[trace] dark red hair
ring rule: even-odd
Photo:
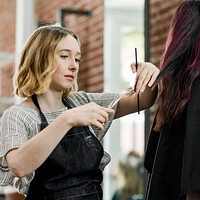
[[[172,21],[171,27],[169,33],[166,44],[166,48],[162,57],[160,65],[161,71],[157,79],[157,83],[160,82],[162,87],[162,91],[160,96],[158,100],[158,104],[159,114],[157,118],[157,123],[158,127],[162,126],[165,123],[171,124],[173,120],[179,119],[182,113],[185,108],[190,97],[191,91],[192,86],[194,81],[200,74],[200,1],[189,0],[183,1],[177,9]]]

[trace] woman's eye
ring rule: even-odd
[[[60,57],[64,59],[68,58],[68,55],[61,55]]]
[[[75,59],[76,63],[80,63],[80,59]]]

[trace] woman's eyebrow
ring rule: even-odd
[[[68,52],[72,52],[72,50],[68,49],[62,49],[57,52],[60,52],[67,51]],[[77,52],[76,55],[80,55],[81,57],[81,53],[79,52]]]

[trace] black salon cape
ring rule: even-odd
[[[144,165],[147,170],[149,177],[146,194],[146,200],[185,200],[187,194],[195,192],[200,192],[200,77],[198,77],[193,84],[191,97],[181,117],[178,121],[174,122],[171,127],[165,125],[160,133],[156,132],[152,130],[149,139],[145,156]]]

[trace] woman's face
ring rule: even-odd
[[[53,75],[52,78],[52,82],[50,86],[50,90],[61,91],[66,90],[71,88],[73,84],[77,79],[77,77],[81,55],[80,46],[78,42],[73,36],[69,35],[63,39],[61,40],[55,53],[55,57],[57,65],[57,69]]]

